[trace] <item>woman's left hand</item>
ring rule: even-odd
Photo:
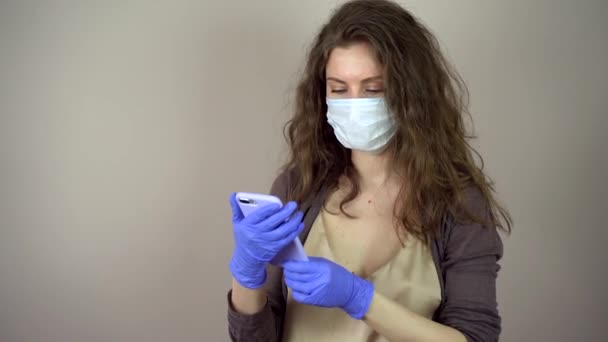
[[[300,303],[324,307],[337,307],[341,308],[352,317],[356,319],[362,319],[368,310],[374,294],[374,287],[372,283],[352,273],[343,267],[325,258],[310,257],[308,261],[289,261],[283,264],[285,281],[287,286],[292,289],[293,298]]]

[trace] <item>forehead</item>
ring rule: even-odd
[[[326,77],[334,77],[346,81],[356,81],[375,76],[382,75],[382,66],[377,58],[376,52],[369,43],[363,42],[357,42],[347,46],[334,48],[330,53],[326,67]]]

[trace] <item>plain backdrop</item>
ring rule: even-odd
[[[337,1],[193,1],[0,1],[0,7],[0,341],[227,341],[226,294],[231,282],[227,266],[232,248],[228,195],[233,191],[267,191],[287,153],[281,129],[291,112],[291,99],[309,44]],[[487,173],[495,180],[500,200],[511,210],[515,221],[514,235],[505,238],[505,253],[498,283],[499,306],[503,319],[502,341],[605,341],[608,309],[606,260],[608,196],[607,108],[608,52],[608,2],[602,0],[430,1],[401,1],[436,34],[444,50],[469,85],[478,148],[485,159]]]

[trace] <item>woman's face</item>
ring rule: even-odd
[[[373,49],[368,43],[360,42],[351,44],[347,47],[337,47],[331,51],[326,67],[326,93],[328,98],[359,98],[382,97],[384,88],[382,65],[378,62]]]

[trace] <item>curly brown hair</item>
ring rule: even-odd
[[[404,175],[412,186],[403,186],[400,190],[395,207],[395,216],[405,231],[428,242],[429,234],[434,234],[449,214],[460,221],[472,221],[496,226],[510,233],[512,223],[509,213],[495,200],[493,184],[483,172],[483,160],[468,142],[474,137],[466,133],[463,117],[468,114],[468,91],[460,76],[453,70],[442,54],[436,39],[414,16],[396,3],[383,0],[356,0],[345,3],[337,9],[316,37],[308,54],[306,66],[296,91],[294,117],[285,124],[285,136],[290,149],[290,157],[284,168],[296,172],[298,176],[290,182],[288,197],[298,202],[307,202],[318,191],[326,187],[334,191],[338,189],[340,177],[345,175],[352,185],[350,193],[341,200],[340,209],[345,215],[344,205],[359,195],[358,176],[350,157],[350,151],[338,142],[326,120],[326,91],[325,68],[331,51],[337,47],[345,47],[356,42],[365,42],[371,45],[384,69],[385,99],[398,124],[398,130],[391,142],[389,149],[391,166],[399,175]],[[481,193],[489,208],[487,218],[479,217],[467,206],[465,192],[474,187]],[[476,165],[474,155],[479,156],[480,166]]]

